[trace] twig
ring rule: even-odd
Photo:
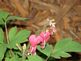
[[[66,14],[68,13],[75,4],[77,0],[66,0],[66,2],[64,6],[62,6],[64,7],[59,10],[57,15],[56,18],[57,27],[60,27],[58,26],[62,24],[58,22],[63,22],[61,21],[62,19],[65,15]]]
[[[30,2],[35,3],[43,7],[45,7],[41,9],[47,8],[46,7],[53,11],[53,12],[58,13],[59,7],[55,5],[48,4],[38,0],[30,0]]]
[[[12,3],[14,3],[16,8],[22,16],[22,17],[26,17],[28,14],[28,12],[24,9],[22,5],[21,5],[19,0],[11,0]]]

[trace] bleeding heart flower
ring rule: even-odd
[[[46,43],[50,37],[50,32],[41,32],[40,35],[43,39],[43,42],[45,39]]]
[[[32,34],[29,38],[29,41],[30,45],[31,45],[29,50],[31,54],[35,54],[36,52],[36,48],[39,43],[41,46],[41,48],[45,48],[45,45],[48,40],[50,37],[50,32],[46,31],[48,32],[41,32],[39,36],[33,35]]]
[[[31,46],[35,46],[40,43],[43,39],[42,40],[41,36],[32,35],[29,37],[29,41],[31,45]]]
[[[29,42],[31,46],[30,47],[30,53],[34,54],[36,52],[36,48],[39,43],[43,40],[41,36],[31,35],[29,38]]]
[[[41,32],[40,35],[43,39],[41,42],[41,48],[45,48],[45,45],[48,40],[49,40],[50,36],[50,32]]]

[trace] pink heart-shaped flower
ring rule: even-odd
[[[46,43],[49,39],[51,34],[49,33],[51,32],[41,32],[40,35],[43,39],[41,42],[41,48],[45,48],[45,45]]]
[[[43,40],[41,36],[32,35],[29,37],[29,41],[30,45],[31,45],[29,50],[31,54],[35,54],[36,52],[36,48],[39,43]]]
[[[40,35],[43,39],[42,42],[45,42],[43,41],[47,42],[49,40],[50,36],[50,32],[41,32]]]
[[[29,41],[31,45],[31,46],[35,46],[41,42],[43,40],[41,36],[32,35],[29,37]]]

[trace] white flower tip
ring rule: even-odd
[[[23,50],[26,50],[26,44],[23,45]]]

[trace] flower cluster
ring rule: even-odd
[[[50,34],[51,36],[55,31],[56,33],[55,24],[55,23],[50,22],[50,24],[48,25],[52,26],[44,32],[41,32],[38,36],[34,34],[29,37],[30,49],[29,50],[31,54],[35,54],[36,52],[37,45],[40,45],[42,47],[40,48],[45,48],[46,41],[47,43],[50,38]],[[51,31],[50,32],[50,30],[51,30]]]

